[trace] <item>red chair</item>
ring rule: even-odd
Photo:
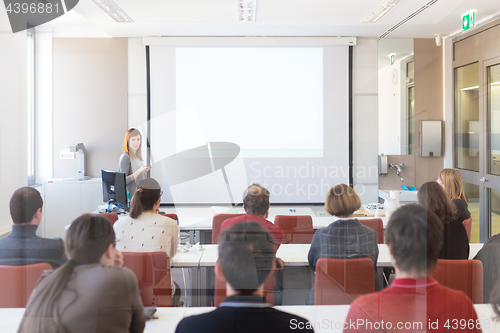
[[[218,244],[218,239],[220,232],[221,224],[227,219],[239,216],[246,215],[244,214],[217,214],[213,216],[212,229],[212,244]]]
[[[134,252],[123,252],[124,262],[124,266],[132,270],[135,274],[137,278],[142,300],[144,306],[172,306],[171,284],[170,265],[169,258],[165,252],[146,252],[142,253]]]
[[[467,219],[463,221],[463,224],[466,230],[469,241],[470,241],[471,230],[472,220],[472,216]]]
[[[471,299],[474,304],[483,304],[483,264],[478,260],[450,260],[438,259],[437,266],[433,276],[440,284],[453,289],[462,291]]]
[[[215,275],[214,299],[214,306],[219,306],[222,302],[226,296],[226,281],[223,276]],[[270,273],[264,282],[264,295],[266,298],[266,302],[274,306],[275,278],[274,273]]]
[[[28,302],[29,298],[39,279],[45,270],[51,270],[52,268],[50,264],[46,263],[37,263],[39,264],[21,265],[0,265],[0,308],[25,308]]]
[[[162,214],[160,215],[168,217],[172,219],[178,223],[179,221],[177,214],[171,213],[167,214]]]
[[[376,231],[377,235],[378,244],[384,244],[384,232],[383,223],[382,219],[359,219],[359,222],[364,225],[371,228]]]
[[[106,217],[114,226],[114,224],[118,219],[118,214],[116,213],[102,213],[98,214],[91,214],[94,215],[102,216]]]
[[[314,233],[312,219],[312,217],[308,215],[277,215],[274,220],[275,225],[276,225],[282,229],[284,233],[284,237],[283,244],[311,244]]]
[[[375,291],[375,283],[374,266],[373,261],[369,258],[342,259],[324,258],[319,258],[316,263],[316,268],[314,294],[314,305],[348,305],[360,295],[367,294]]]

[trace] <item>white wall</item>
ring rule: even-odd
[[[45,180],[53,177],[53,150],[52,152],[53,137],[52,133],[53,129],[52,104],[52,28],[41,29],[36,27],[35,50],[35,71],[35,82],[36,86],[35,93],[35,108],[36,112],[35,123],[35,158],[36,184],[42,184],[44,179]]]
[[[11,229],[12,222],[9,211],[9,201],[12,194],[16,189],[27,185],[27,120],[27,103],[26,99],[27,83],[27,51],[26,32],[20,32],[13,35],[4,6],[0,4],[0,100],[2,104],[0,108],[0,224],[0,234],[7,232]]]
[[[393,65],[381,68],[378,72],[378,105],[379,115],[378,122],[379,142],[378,153],[386,155],[398,155],[402,154],[401,147],[402,140],[405,140],[406,132],[402,132],[402,128],[405,128],[403,121],[406,125],[406,118],[402,118],[402,114],[406,114],[406,94],[405,69],[407,59],[397,60]],[[397,80],[396,84],[393,83],[393,75],[396,74]]]
[[[353,47],[353,154],[354,188],[360,196],[362,203],[378,202],[378,136],[377,125],[379,112],[377,108],[378,94],[377,80],[378,70],[377,39],[357,38],[357,45]]]

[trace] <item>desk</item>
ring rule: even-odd
[[[281,244],[277,253],[277,257],[282,259],[285,263],[285,266],[308,266],[308,261],[307,257],[310,248],[310,244]],[[218,245],[203,245],[203,254],[200,260],[200,266],[210,267],[210,266],[214,267],[218,257]],[[389,250],[387,244],[378,244],[379,254],[377,262],[377,267],[392,267]],[[469,259],[473,259],[477,252],[482,248],[483,244],[481,243],[470,243],[470,248]]]
[[[315,332],[336,332],[341,333],[342,329],[337,327],[344,322],[350,307],[349,305],[326,305],[324,306],[279,306],[274,308],[287,312],[304,317],[312,323],[318,323]],[[159,318],[147,322],[145,332],[152,333],[173,333],[178,323],[182,318],[212,311],[214,307],[202,307],[198,308],[159,308],[155,316]],[[0,332],[5,333],[15,333],[18,327],[25,310],[24,308],[18,308],[14,309],[0,309]],[[484,333],[497,333],[500,329],[500,321],[496,320],[496,328],[494,318],[495,315],[490,304],[475,304],[474,307],[479,318],[483,323],[488,319],[491,324],[489,329],[482,328]],[[320,324],[328,322],[326,327]],[[335,323],[338,323],[336,328]]]

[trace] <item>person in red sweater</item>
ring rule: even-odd
[[[258,184],[252,184],[243,192],[243,208],[247,214],[225,220],[221,225],[220,231],[222,232],[227,228],[236,224],[247,221],[252,221],[256,222],[268,230],[273,236],[277,246],[277,250],[282,243],[284,238],[284,234],[282,229],[266,219],[269,215],[270,201],[270,192],[265,188]],[[280,258],[276,258],[276,266],[275,281],[276,285],[275,290],[275,305],[282,305],[283,275],[284,262]]]
[[[394,212],[391,216],[386,232],[386,242],[389,248],[392,262],[395,268],[396,278],[389,287],[382,291],[362,296],[353,301],[343,327],[345,332],[449,332],[453,331],[472,332],[481,332],[481,326],[471,300],[461,291],[453,290],[441,285],[430,276],[436,265],[441,248],[443,228],[442,223],[437,215],[423,207],[418,205],[405,205]]]

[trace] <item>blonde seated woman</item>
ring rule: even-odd
[[[159,184],[154,178],[148,178],[141,181],[131,200],[129,216],[120,219],[114,224],[114,228],[117,238],[117,249],[124,252],[165,252],[171,260],[176,255],[178,244],[178,227],[176,222],[172,219],[158,214],[162,192]],[[180,296],[180,290],[172,280],[172,295],[174,295],[173,304],[177,306],[178,302],[177,296]]]
[[[458,170],[447,168],[441,170],[438,177],[437,182],[443,189],[447,198],[453,202],[457,209],[455,219],[462,222],[470,217],[471,215],[468,209],[468,204],[464,192],[461,174]]]

